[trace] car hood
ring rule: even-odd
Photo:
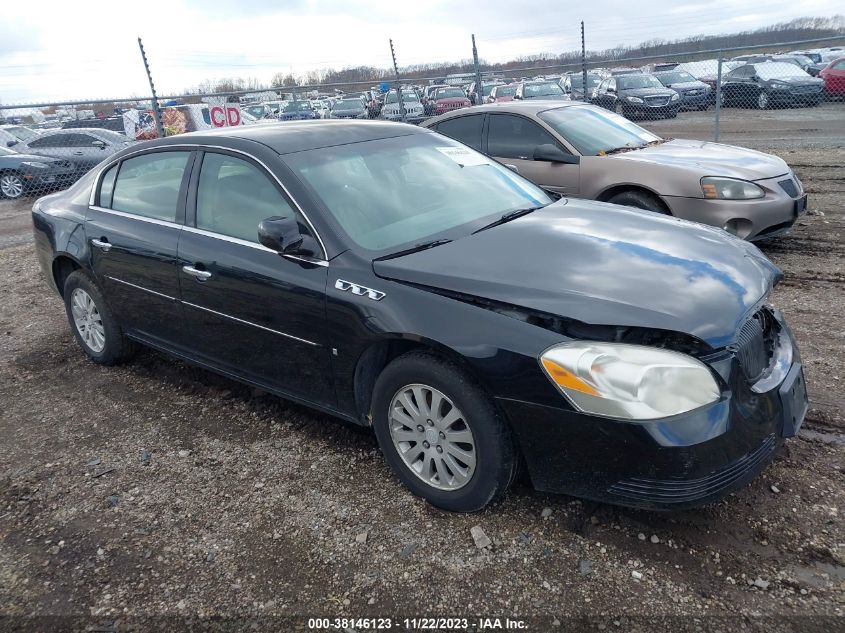
[[[540,100],[563,101],[569,101],[570,99],[569,95],[563,94],[559,95],[548,95],[526,96],[522,98],[525,100]]]
[[[434,103],[438,105],[461,105],[469,102],[469,99],[465,97],[456,97],[454,98],[443,98],[434,100]]]
[[[627,89],[623,89],[618,92],[622,96],[650,97],[659,96],[670,97],[676,93],[675,91],[667,88],[663,88],[649,87],[650,88]]]
[[[788,173],[790,169],[786,162],[776,156],[744,148],[711,142],[692,140],[675,139],[666,142],[631,151],[609,155],[612,160],[645,162],[664,167],[673,167],[699,171],[701,176],[721,176],[752,180],[768,179]]]
[[[698,337],[717,349],[730,343],[749,312],[781,277],[781,272],[754,246],[714,228],[656,214],[598,202],[565,199],[521,218],[425,251],[373,263],[375,273],[381,277],[466,296],[485,299],[573,319],[590,324],[654,328],[686,333]]]
[[[667,88],[678,91],[684,91],[694,89],[704,89],[708,87],[704,82],[696,80],[691,82],[677,82],[667,86]]]
[[[783,83],[796,86],[811,85],[819,85],[823,83],[822,79],[811,77],[798,77],[791,76],[787,77],[776,77],[766,80],[770,83]]]

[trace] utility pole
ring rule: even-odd
[[[581,21],[581,52],[582,74],[583,98],[585,102],[590,101],[587,94],[588,86],[588,80],[586,60],[585,39],[585,28],[584,21]]]
[[[404,123],[406,119],[406,113],[403,100],[401,83],[392,39],[389,39],[390,47],[396,79],[396,88],[401,120]]]
[[[482,82],[478,56],[475,38],[475,34],[472,34],[472,49],[474,64],[476,85],[475,98],[475,103],[472,105],[481,105],[483,97]]]
[[[141,38],[138,36],[138,42],[143,62],[150,86],[152,97],[151,101],[153,114],[159,138],[164,138],[164,133],[158,101],[150,69]]]

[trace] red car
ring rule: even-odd
[[[507,102],[512,101],[517,88],[517,84],[509,84],[507,85],[498,85],[493,87],[489,95],[486,97],[485,102],[488,103]]]
[[[431,96],[431,100],[434,105],[434,110],[435,116],[461,108],[471,106],[471,101],[460,87],[446,87],[436,89]]]
[[[820,71],[818,76],[823,79],[826,93],[830,97],[845,97],[845,57],[831,61],[824,69]]]

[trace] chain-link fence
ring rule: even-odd
[[[484,68],[479,64],[473,39],[474,62],[470,71],[430,77],[389,76],[360,81],[203,95],[181,95],[147,99],[0,105],[0,196],[7,198],[39,195],[71,184],[103,159],[127,146],[160,136],[231,126],[318,119],[377,119],[415,123],[458,109],[522,100],[583,101],[643,123],[660,119],[689,119],[695,138],[720,140],[721,123],[729,113],[732,125],[750,128],[760,124],[761,111],[780,109],[786,117],[814,118],[813,109],[825,110],[825,120],[845,120],[845,37],[714,51],[700,51],[648,58],[587,59],[574,63],[505,69]]]

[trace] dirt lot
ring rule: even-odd
[[[61,303],[42,283],[29,244],[0,249],[0,611],[0,628],[184,629],[188,618],[200,618],[204,627],[260,630],[307,630],[309,616],[389,617],[464,616],[477,629],[479,616],[524,619],[530,631],[569,630],[841,630],[845,613],[845,161],[845,134],[807,143],[768,141],[765,133],[752,144],[778,152],[793,165],[811,195],[810,210],[789,236],[760,246],[787,274],[774,296],[800,339],[812,405],[800,437],[791,440],[762,476],[723,502],[698,510],[660,515],[535,493],[522,483],[501,503],[475,516],[442,513],[409,495],[390,474],[369,433],[147,351],[125,366],[104,369],[86,361],[71,337]],[[26,238],[12,226],[25,226],[27,204],[0,203],[0,236]],[[478,524],[493,541],[492,549],[477,550],[469,531]],[[409,630],[396,619],[393,630]]]

